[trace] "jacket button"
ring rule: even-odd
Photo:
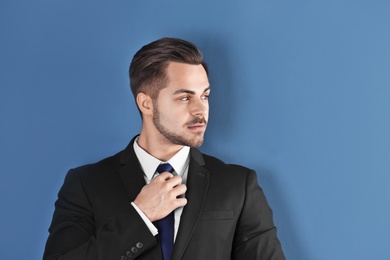
[[[129,251],[127,251],[126,254],[130,259],[133,255],[133,253]]]
[[[138,248],[134,247],[132,247],[131,250],[131,252],[136,253],[138,252]]]
[[[139,242],[136,244],[137,249],[138,247],[140,250],[143,246],[143,243]]]
[[[121,260],[127,260],[128,258],[127,257],[123,255],[122,257],[121,255]]]

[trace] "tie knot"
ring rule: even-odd
[[[157,167],[156,172],[161,173],[165,172],[169,172],[172,173],[173,171],[173,170],[172,166],[168,163],[163,163],[161,164]]]

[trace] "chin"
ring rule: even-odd
[[[188,145],[188,146],[196,148],[200,147],[203,143],[204,142],[204,138],[199,139],[193,140],[190,142],[189,141],[190,145]]]
[[[174,140],[171,140],[173,144],[181,145],[196,148],[200,147],[203,143],[204,142],[204,138],[203,137],[201,138],[194,138],[190,139],[184,138],[178,138]]]
[[[199,142],[197,142],[190,145],[189,146],[193,148],[199,148],[203,143],[203,141]]]

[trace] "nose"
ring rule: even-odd
[[[202,98],[194,100],[193,99],[191,111],[192,115],[200,117],[204,117],[208,115],[209,105],[208,100],[206,99],[200,99]]]

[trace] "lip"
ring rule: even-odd
[[[200,131],[205,129],[206,127],[206,125],[204,124],[192,124],[194,125],[189,125],[188,128],[189,129],[193,131]]]

